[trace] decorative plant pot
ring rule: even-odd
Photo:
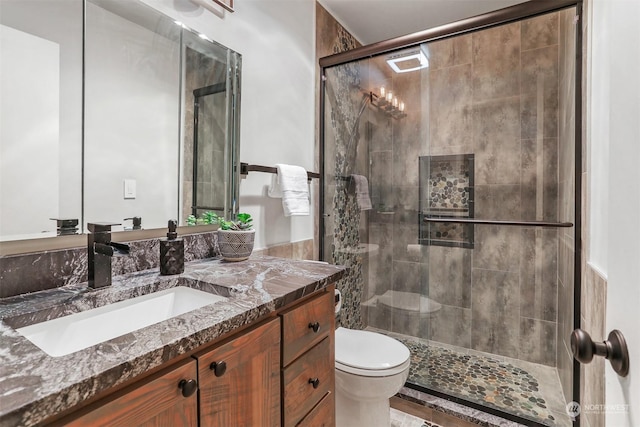
[[[242,261],[247,259],[251,254],[253,249],[255,236],[255,230],[240,231],[232,230],[224,230],[218,229],[218,247],[223,258],[228,261]]]

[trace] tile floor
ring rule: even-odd
[[[432,423],[431,421],[427,421],[415,416],[406,413],[396,409],[391,408],[391,427],[443,427],[438,424]]]
[[[554,368],[434,342],[381,331],[393,336],[407,345],[411,352],[411,366],[408,382],[522,417],[550,427],[562,427],[571,426],[571,421],[564,409],[565,403],[558,377]]]

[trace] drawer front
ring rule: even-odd
[[[317,297],[299,306],[281,314],[282,318],[283,336],[283,366],[287,366],[294,360],[311,347],[333,332],[335,320],[334,307],[334,297],[333,292],[326,291],[322,293]]]
[[[297,426],[298,427],[335,427],[335,394],[329,391],[325,396]]]
[[[285,369],[283,373],[284,395],[284,426],[295,426],[324,396],[333,391],[335,378],[333,362],[331,355],[331,339],[327,337]]]

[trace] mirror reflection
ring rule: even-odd
[[[0,5],[0,240],[12,240],[39,237],[51,237],[56,235],[56,222],[49,218],[80,218],[82,209],[82,31],[83,9],[82,2],[77,0],[59,0],[54,2],[45,0],[1,0]]]
[[[234,106],[239,55],[187,29],[182,25],[139,2],[106,0],[87,1],[87,27],[85,35],[85,222],[98,221],[122,222],[127,218],[141,218],[141,228],[156,228],[165,226],[168,219],[177,218],[183,226],[188,215],[200,215],[205,211],[214,211],[220,215],[228,215],[233,206],[233,161],[237,145],[233,128],[238,119]]]
[[[56,222],[48,218],[79,218],[81,231],[86,223],[105,221],[123,224],[116,230],[165,228],[169,219],[178,219],[180,225],[186,225],[188,215],[200,216],[209,210],[226,217],[235,213],[238,190],[238,154],[240,55],[192,31],[141,2],[129,0],[89,0],[85,1],[84,75],[82,69],[82,3],[78,0],[38,1],[2,0],[2,137],[0,141],[2,168],[1,185],[0,240],[56,235]],[[67,65],[63,45],[47,33],[26,33],[36,11],[56,29],[49,33],[73,29],[62,41],[75,40],[75,65]],[[22,86],[5,83],[12,75],[23,75]],[[17,43],[30,43],[38,47],[39,55],[23,55],[31,46]],[[23,31],[36,41],[24,41],[14,34]],[[70,67],[76,80],[62,79]],[[6,73],[5,63],[17,63]],[[77,8],[75,15],[62,7]],[[84,77],[84,106],[82,102],[82,81]],[[84,138],[81,132],[84,107]],[[65,132],[76,136],[74,141]]]

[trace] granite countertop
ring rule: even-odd
[[[268,314],[340,279],[345,271],[344,267],[320,263],[258,256],[242,262],[229,263],[214,259],[195,261],[186,264],[184,273],[176,276],[160,276],[158,268],[114,277],[112,286],[98,290],[87,289],[86,283],[2,299],[0,299],[0,333],[0,426],[31,426],[55,414],[70,408],[99,393],[197,348],[221,336]],[[65,356],[51,357],[13,329],[176,286],[186,286],[227,297],[226,301],[218,302]]]

